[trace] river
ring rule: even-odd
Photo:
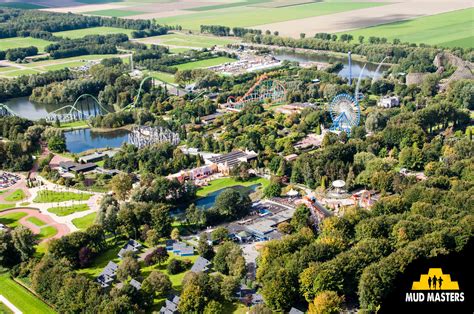
[[[334,63],[339,62],[343,63],[343,69],[337,74],[341,77],[348,79],[349,75],[349,66],[347,58],[331,56],[327,55],[319,54],[314,53],[308,54],[298,52],[284,51],[280,50],[276,50],[272,52],[277,60],[283,60],[301,62],[309,62],[309,61],[325,63]],[[376,70],[379,65],[374,63],[356,61],[352,60],[352,78],[357,80],[364,65],[367,64],[362,74],[362,78],[374,78],[377,74]],[[383,72],[383,71],[388,69],[390,67],[383,65],[378,73],[379,77]]]

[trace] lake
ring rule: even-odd
[[[296,52],[276,50],[272,52],[277,60],[283,60],[301,62],[308,62],[310,61],[328,63],[334,63],[339,62],[343,63],[343,69],[337,74],[341,77],[348,79],[349,75],[349,71],[348,58],[338,57],[320,54],[307,54]],[[373,63],[356,61],[352,60],[352,78],[357,80],[365,63],[366,66],[362,75],[362,78],[372,78],[377,75],[376,71],[378,64]],[[386,70],[390,67],[388,66],[382,66],[380,70],[379,76]]]
[[[68,131],[64,133],[66,140],[66,146],[68,150],[72,153],[79,153],[88,150],[92,149],[105,148],[109,147],[110,148],[120,147],[124,143],[128,143],[128,136],[130,132],[127,130],[119,129],[111,131],[105,132],[94,132],[89,129],[77,129],[79,130]]]
[[[247,187],[239,185],[237,185],[232,187],[221,189],[211,193],[207,194],[207,196],[198,199],[194,204],[198,207],[206,210],[211,208],[214,204],[218,195],[219,195],[225,190],[230,188],[235,189],[243,193],[251,194],[251,193],[255,192],[260,185],[261,184],[255,184]]]

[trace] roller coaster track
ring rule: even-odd
[[[0,116],[20,116],[16,112],[12,110],[6,105],[2,103],[0,103]]]
[[[141,82],[140,83],[137,96],[135,96],[134,102],[121,109],[121,111],[131,110],[132,109],[136,108],[143,90],[143,86],[146,80],[153,79],[153,77],[152,76],[148,76],[144,78],[143,78]]]

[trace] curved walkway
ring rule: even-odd
[[[20,212],[28,214],[26,216],[21,218],[19,222],[26,227],[30,228],[35,234],[40,234],[40,229],[49,226],[55,227],[57,230],[57,234],[49,238],[41,240],[41,242],[47,241],[51,239],[59,238],[71,232],[71,231],[66,224],[56,222],[53,218],[47,215],[42,214],[39,210],[28,208],[14,208],[16,209],[11,209],[0,212],[0,217],[1,217],[7,214]],[[40,227],[26,220],[31,217],[35,217],[46,223],[45,225]]]

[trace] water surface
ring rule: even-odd
[[[130,132],[127,130],[118,129],[116,130],[105,132],[94,132],[89,129],[80,129],[76,130],[64,132],[66,139],[66,146],[69,151],[73,153],[79,153],[90,149],[107,148],[111,148],[120,147],[124,143],[128,143],[128,136]]]

